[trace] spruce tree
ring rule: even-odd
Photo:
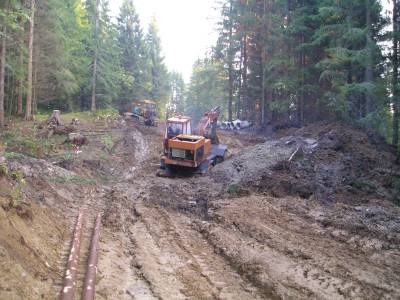
[[[164,62],[164,58],[162,55],[161,42],[158,31],[158,26],[155,18],[153,17],[149,25],[148,32],[146,36],[146,44],[148,51],[148,56],[150,64],[151,84],[150,90],[148,92],[150,98],[160,103],[160,105],[165,104],[168,99],[170,91],[169,76],[168,71],[166,67]]]

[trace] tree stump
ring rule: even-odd
[[[49,119],[46,121],[47,125],[49,125],[53,127],[57,126],[61,126],[62,124],[60,117],[60,111],[58,110],[53,110],[53,112]]]

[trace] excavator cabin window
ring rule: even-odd
[[[168,138],[171,138],[181,134],[191,134],[191,129],[190,122],[185,123],[181,123],[170,122],[167,126],[167,132]]]
[[[175,123],[169,123],[168,126],[167,130],[168,134],[168,138],[171,138],[183,133],[183,124]]]

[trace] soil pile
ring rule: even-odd
[[[400,167],[396,162],[396,156],[394,150],[379,138],[364,131],[340,124],[331,124],[325,125],[317,124],[300,129],[286,132],[287,136],[272,140],[247,148],[225,163],[216,167],[211,173],[211,177],[216,181],[222,183],[226,186],[237,186],[243,189],[251,189],[277,197],[292,196],[299,196],[306,199],[313,197],[324,203],[333,203],[338,201],[360,205],[371,199],[386,199],[400,204]]]
[[[264,174],[260,181],[254,183],[259,191],[268,192],[273,196],[281,197],[288,195],[308,198],[312,196],[325,203],[342,202],[355,205],[361,205],[371,200],[389,200],[400,204],[400,167],[396,162],[395,152],[384,141],[380,140],[364,131],[340,124],[331,124],[326,126],[314,125],[293,132],[295,139],[300,140],[314,139],[316,143],[311,151],[304,151],[302,155],[288,164],[275,165],[272,172]]]

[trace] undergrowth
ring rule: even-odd
[[[50,178],[52,180],[59,183],[72,183],[86,185],[95,185],[97,180],[90,178],[77,175],[64,175],[62,176],[57,176]]]
[[[5,156],[7,158],[17,158],[22,153],[32,157],[41,158],[49,154],[55,150],[55,144],[48,140],[38,137],[36,128],[16,128],[7,131],[0,136],[4,144],[6,149]]]
[[[65,112],[67,113],[61,112],[61,120],[66,123],[70,123],[72,119],[78,119],[82,121],[92,122],[98,120],[116,120],[119,116],[118,110],[111,108],[105,109],[99,109],[95,112],[87,111]],[[36,121],[44,121],[48,119],[52,112],[50,111],[42,111],[36,115]]]

